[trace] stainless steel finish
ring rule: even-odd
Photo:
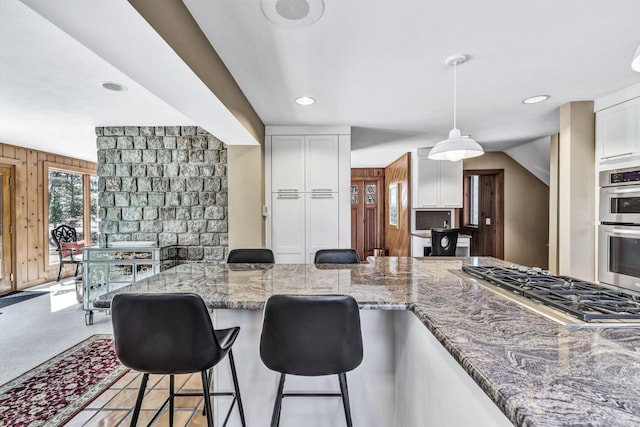
[[[615,155],[608,156],[602,157],[600,158],[603,160],[617,159],[620,158],[630,157],[635,153],[631,152],[627,152],[629,153],[623,153]]]
[[[612,320],[592,322],[585,322],[570,316],[564,314],[550,307],[536,301],[531,300],[522,296],[502,288],[494,286],[482,280],[465,278],[471,280],[480,287],[496,294],[526,309],[534,312],[550,320],[567,328],[572,329],[591,328],[598,327],[602,328],[621,327],[640,327],[640,322],[632,322],[628,321]]]
[[[598,239],[599,244],[598,253],[598,281],[617,286],[637,292],[640,292],[640,277],[636,277],[617,273],[612,271],[609,264],[610,258],[610,238],[617,236],[632,239],[638,239],[640,242],[640,225],[600,225]]]
[[[633,167],[631,168],[624,168],[604,171],[600,172],[599,177],[599,187],[605,187],[633,185],[640,185],[640,181],[630,182],[619,182],[611,183],[611,177],[618,174],[631,173],[635,172],[640,171],[640,167]],[[623,157],[629,154],[620,154],[622,155],[610,156],[605,158],[612,158]]]
[[[604,187],[600,188],[599,218],[600,222],[615,223],[636,223],[640,224],[640,212],[636,213],[621,213],[611,212],[611,200],[617,198],[636,198],[640,199],[640,185],[636,183],[635,185],[629,185],[622,187]]]

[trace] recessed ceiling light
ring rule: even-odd
[[[126,89],[128,88],[121,84],[113,82],[103,82],[102,85],[105,89],[118,92],[128,90]]]
[[[300,105],[306,106],[314,104],[316,101],[314,98],[310,97],[303,96],[296,99],[295,102]]]
[[[320,19],[324,11],[324,0],[261,0],[262,11],[266,18],[273,23],[279,26],[287,28],[302,28],[312,25]]]
[[[526,99],[522,101],[522,103],[527,104],[532,104],[542,102],[550,98],[550,96],[548,95],[536,95],[538,96],[533,96]]]

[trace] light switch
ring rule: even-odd
[[[486,219],[485,217],[485,225],[491,225],[491,218],[487,217]]]

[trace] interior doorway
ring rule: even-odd
[[[0,197],[0,294],[4,294],[15,290],[15,282],[13,274],[13,230],[12,219],[13,213],[12,192],[13,180],[12,173],[13,167],[0,164],[0,180],[1,184]]]
[[[461,211],[460,226],[461,233],[471,235],[471,241],[470,256],[490,256],[504,260],[504,169],[494,169],[492,170],[463,170],[463,186],[464,190],[463,207]]]
[[[374,255],[374,248],[384,248],[384,203],[385,199],[384,174],[384,169],[374,168],[352,168],[351,187],[351,247],[357,251],[362,261],[366,260],[366,257]]]

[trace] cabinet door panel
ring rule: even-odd
[[[440,206],[447,207],[461,208],[463,205],[463,168],[462,161],[455,162],[445,161],[441,161],[440,168]]]
[[[305,201],[302,194],[279,194],[273,193],[272,198],[272,247],[276,262],[281,263],[305,263]]]
[[[308,193],[306,200],[306,211],[307,227],[306,231],[307,251],[307,263],[313,263],[315,252],[320,249],[339,248],[339,234],[338,195],[335,193],[322,193],[318,194]]]
[[[338,192],[339,188],[339,166],[338,135],[313,135],[311,136],[306,136],[306,155],[305,159],[306,169],[306,192]]]
[[[597,113],[597,134],[601,148],[601,160],[605,161],[614,159],[620,157],[636,154],[640,151],[640,137],[639,133],[640,111],[640,98],[620,104]]]
[[[272,191],[276,192],[280,190],[296,190],[300,192],[304,192],[304,183],[305,141],[304,136],[272,136]]]
[[[418,199],[418,206],[423,207],[439,207],[439,192],[440,187],[439,162],[434,160],[430,160],[426,157],[419,156],[418,161],[418,189],[417,193]]]

